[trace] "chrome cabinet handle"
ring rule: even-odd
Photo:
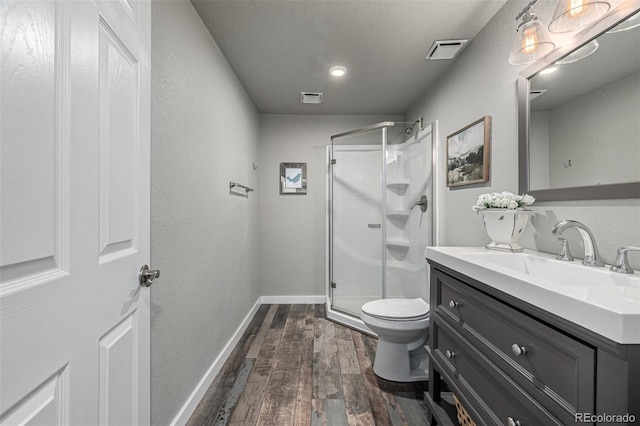
[[[148,265],[144,264],[141,268],[139,272],[139,282],[141,286],[146,287],[150,287],[153,282],[153,280],[160,277],[160,270],[150,270]]]
[[[448,359],[453,359],[456,355],[456,353],[448,350],[446,350],[445,354]]]
[[[510,426],[521,426],[521,422],[519,420],[515,420],[511,417],[508,417],[507,420],[507,425]]]
[[[513,352],[515,356],[520,356],[527,353],[525,346],[519,346],[518,344],[514,344],[511,346],[512,352]]]
[[[453,300],[452,299],[449,303],[449,307],[453,309],[457,307],[458,307],[459,303]]]

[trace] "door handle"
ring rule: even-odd
[[[160,277],[160,270],[150,270],[148,265],[144,264],[141,268],[139,272],[139,282],[141,286],[146,287],[150,287],[153,282],[153,280]]]

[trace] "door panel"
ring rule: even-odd
[[[55,374],[40,385],[7,414],[3,420],[3,424],[12,425],[40,425],[61,426],[67,424],[68,420],[68,416],[69,394],[67,390],[68,371],[64,369]]]
[[[100,348],[100,425],[124,425],[136,423],[137,403],[137,374],[135,370],[138,363],[137,356],[137,349],[139,336],[136,311],[126,318],[101,338],[99,342]]]
[[[126,251],[134,248],[133,240],[136,227],[137,195],[136,189],[138,180],[136,159],[138,150],[137,114],[138,72],[138,62],[115,32],[105,21],[100,19],[99,85],[100,109],[100,263],[118,255],[127,255]]]
[[[150,2],[116,1],[38,2],[2,1],[2,75],[1,122],[0,241],[0,424],[149,424],[149,290],[138,285],[137,273],[141,265],[149,262],[149,64]]]
[[[1,138],[3,142],[0,154],[2,173],[0,197],[0,227],[2,234],[0,241],[0,280],[4,285],[10,282],[14,285],[27,282],[32,278],[41,281],[45,272],[59,271],[63,262],[60,236],[63,234],[61,217],[65,203],[60,173],[62,169],[63,130],[66,126],[65,117],[57,112],[55,106],[63,104],[64,81],[68,70],[61,67],[68,46],[63,46],[63,29],[57,26],[56,16],[61,14],[61,5],[44,2],[32,5],[20,1],[3,4],[2,51],[0,101],[2,114]],[[23,23],[37,15],[38,26]],[[14,143],[3,143],[11,139]]]

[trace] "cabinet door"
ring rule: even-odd
[[[491,360],[531,393],[541,393],[546,405],[555,412],[572,417],[578,412],[590,412],[594,411],[595,379],[595,348],[564,334],[527,314],[452,277],[436,271],[434,283],[437,287],[439,296],[436,308],[456,329]]]
[[[449,325],[437,318],[434,325],[434,342],[435,346],[432,351],[441,371],[451,386],[469,402],[487,424],[507,424],[511,421],[524,425],[558,425],[567,424],[557,418],[492,363]]]

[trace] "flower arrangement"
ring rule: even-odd
[[[519,195],[506,191],[499,193],[488,193],[480,195],[476,203],[472,208],[477,212],[490,208],[508,209],[512,210],[530,205],[535,202],[535,198],[527,194]]]

